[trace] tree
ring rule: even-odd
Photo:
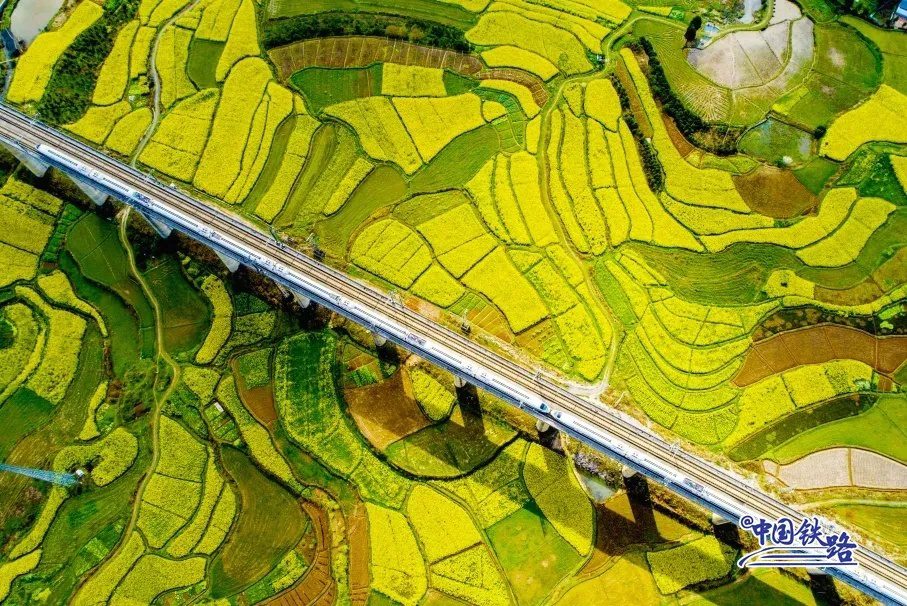
[[[693,43],[696,38],[699,29],[702,25],[702,18],[697,14],[691,21],[685,33],[685,37],[687,44]]]

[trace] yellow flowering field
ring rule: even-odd
[[[558,72],[556,65],[543,56],[516,46],[502,45],[490,49],[482,53],[482,58],[489,67],[515,67],[536,75],[546,81],[554,77]]]
[[[814,267],[839,267],[855,261],[873,233],[886,222],[888,218],[896,209],[894,205],[880,198],[860,198],[855,205],[853,211],[838,229],[822,240],[798,251],[797,256],[807,264]]]
[[[466,603],[487,606],[506,606],[512,603],[508,587],[487,547],[482,545],[475,546],[432,565],[430,569],[432,586],[445,594],[453,596]]]
[[[617,122],[622,113],[620,101],[612,83],[607,78],[600,78],[587,83],[584,94],[584,110],[587,115],[612,131],[617,131]]]
[[[289,116],[293,109],[293,96],[287,89],[274,82],[268,82],[265,93],[253,119],[240,166],[240,172],[223,198],[225,202],[236,203],[244,200],[251,190],[261,172],[270,153],[274,135],[279,125]]]
[[[447,271],[437,264],[432,264],[416,281],[412,286],[411,292],[415,295],[441,307],[448,307],[456,302],[464,294],[465,290]]]
[[[527,487],[542,512],[555,528],[573,547],[581,555],[588,554],[592,546],[593,528],[595,521],[595,514],[591,503],[579,483],[573,471],[571,462],[566,458],[538,444],[529,445],[524,464],[523,475]]]
[[[245,148],[244,143],[252,130],[255,117],[271,76],[270,70],[265,62],[258,58],[248,58],[239,62],[231,72],[224,85],[221,96],[222,102],[218,105],[211,128],[211,134],[200,161],[193,181],[195,186],[216,197],[223,198],[241,172]]]
[[[406,518],[396,511],[366,501],[365,505],[368,515],[369,541],[371,557],[372,587],[406,606],[415,606],[420,600],[427,590],[427,575],[423,558],[415,538]]]
[[[20,557],[7,561],[0,565],[0,601],[6,600],[13,582],[18,577],[26,574],[37,567],[41,557],[42,551],[39,549]]]
[[[86,329],[86,321],[74,313],[51,307],[32,289],[22,286],[17,286],[15,292],[21,298],[27,301],[45,317],[49,325],[48,334],[45,351],[52,352],[42,358],[37,368],[29,378],[26,384],[30,389],[53,404],[57,404],[61,402],[76,372],[82,337]]]
[[[133,153],[150,126],[152,121],[152,112],[150,108],[142,107],[131,112],[117,121],[107,138],[104,145],[109,149],[128,157]]]
[[[835,160],[844,160],[860,146],[868,141],[888,141],[896,143],[907,143],[907,131],[903,128],[891,128],[891,125],[899,123],[899,118],[903,117],[907,111],[907,95],[883,83],[876,92],[865,102],[835,119],[831,124],[820,145],[820,152]]]
[[[89,108],[83,117],[76,122],[63,126],[69,131],[93,143],[99,144],[105,141],[118,121],[130,112],[132,108],[127,101],[122,101],[113,105],[105,106],[94,106]]]
[[[525,221],[518,204],[510,179],[510,164],[508,156],[501,154],[496,157],[494,168],[494,181],[493,188],[497,210],[508,236],[508,240],[516,244],[529,245],[531,241]]]
[[[103,336],[107,336],[107,327],[103,319],[96,309],[76,296],[65,273],[59,270],[55,270],[50,273],[40,276],[37,281],[39,288],[51,301],[76,310],[87,316],[91,316],[97,324]]]
[[[509,156],[510,180],[520,211],[535,245],[540,246],[546,246],[558,241],[551,219],[542,203],[542,195],[540,190],[537,158],[529,153],[522,151]]]
[[[649,551],[646,555],[657,585],[662,594],[671,594],[693,584],[722,577],[729,574],[734,563],[734,550],[718,541],[714,536],[707,535],[677,547],[658,551]]]
[[[609,343],[605,343],[600,336],[595,321],[591,316],[585,305],[579,304],[553,319],[564,342],[566,350],[574,360],[576,373],[585,379],[591,381],[598,377],[604,367]]]
[[[441,420],[448,417],[457,401],[456,396],[451,387],[443,385],[435,375],[436,371],[430,367],[426,368],[415,364],[410,369],[409,375],[412,384],[414,397],[425,412],[432,420]]]
[[[415,484],[406,503],[406,514],[412,524],[423,547],[427,561],[431,564],[482,542],[482,538],[476,529],[469,515],[460,505],[433,488],[419,484]]]
[[[227,484],[222,491],[207,529],[195,549],[195,553],[210,555],[222,544],[234,521],[238,508],[237,497]]]
[[[527,117],[531,119],[538,115],[540,109],[538,105],[535,101],[531,91],[525,85],[508,80],[494,79],[481,80],[480,87],[502,91],[512,95],[516,98]]]
[[[526,279],[516,270],[504,249],[499,247],[486,256],[461,278],[464,284],[484,295],[503,312],[513,333],[518,333],[535,324],[547,316],[548,312],[539,296]]]
[[[172,560],[156,555],[150,554],[142,557],[126,576],[113,594],[111,604],[143,604],[152,602],[154,598],[164,592],[179,588],[188,587],[200,582],[205,578],[206,559],[198,557],[181,560]]]
[[[417,226],[420,233],[426,238],[436,257],[445,268],[458,278],[494,248],[495,239],[487,233],[469,206],[460,205]]]
[[[109,105],[117,102],[123,97],[128,83],[130,70],[129,62],[134,39],[140,25],[139,20],[133,20],[122,27],[117,35],[111,52],[101,67],[93,95],[92,102],[96,105]]]
[[[643,203],[634,185],[626,157],[623,153],[623,142],[620,134],[604,130],[609,150],[615,150],[611,155],[614,181],[618,196],[625,210],[629,224],[629,238],[645,242],[651,241],[653,237],[653,223],[649,211]],[[622,235],[625,231],[624,222],[620,219],[621,225],[617,233]],[[615,237],[615,242],[619,241]]]
[[[642,72],[632,52],[625,47],[620,53],[624,63],[633,81],[653,129],[652,140],[665,173],[665,188],[674,198],[688,204],[723,208],[744,213],[751,211],[738,193],[729,173],[721,170],[694,167],[685,160],[671,141],[652,94],[646,77]]]
[[[203,344],[196,355],[196,363],[206,364],[212,361],[229,337],[232,327],[232,318],[233,310],[230,297],[222,281],[214,275],[210,275],[203,281],[201,289],[210,301],[213,311],[210,329]]]
[[[163,118],[151,139],[140,155],[141,162],[170,176],[185,182],[191,182],[194,176],[207,141],[213,118],[218,105],[219,95],[217,90],[207,89],[179,103]]]
[[[378,96],[352,100],[325,107],[325,113],[335,117],[350,125],[359,137],[360,143],[367,154],[377,160],[386,160],[398,164],[406,173],[411,174],[421,167],[423,162],[410,136],[390,100],[384,97]]]
[[[317,121],[306,115],[298,114],[296,118],[296,123],[290,138],[277,175],[266,192],[259,201],[256,207],[255,214],[267,222],[273,221],[283,208],[309,153],[312,137],[319,126]]]
[[[96,414],[99,407],[105,402],[109,385],[107,381],[103,381],[96,389],[88,403],[87,410],[88,412],[86,421],[79,435],[79,440],[88,441],[100,436],[96,421]]]
[[[416,232],[399,221],[388,219],[369,224],[355,239],[350,250],[350,256],[357,265],[403,288],[409,288],[413,283],[432,263],[431,252]]]
[[[146,547],[141,534],[134,530],[127,540],[124,540],[121,548],[116,554],[101,565],[82,585],[77,592],[73,601],[73,606],[87,606],[106,602],[117,586],[145,551]]]
[[[234,18],[241,4],[241,0],[215,0],[208,3],[204,8],[202,16],[196,31],[196,36],[200,39],[216,41],[227,41]]]
[[[571,75],[589,71],[593,67],[586,56],[586,50],[582,43],[572,33],[549,24],[536,21],[510,11],[494,11],[483,14],[476,25],[466,33],[466,37],[472,43],[484,46],[494,46],[503,45],[517,47],[540,56],[559,67],[561,71]]]
[[[322,212],[326,215],[331,215],[338,211],[350,197],[355,189],[365,178],[371,171],[374,166],[371,162],[363,158],[357,158],[349,170],[344,176],[337,187],[332,193]]]
[[[427,96],[434,97],[442,97],[447,95],[446,89],[443,80],[444,73],[442,69],[425,67],[414,65],[405,65],[394,63],[384,63],[382,67],[381,82],[381,95],[392,96],[417,97]]]
[[[257,22],[254,3],[250,0],[243,0],[233,20],[224,50],[220,56],[216,69],[216,77],[218,82],[224,81],[233,66],[242,59],[246,57],[258,57],[261,53],[258,39]]]
[[[632,187],[639,199],[645,207],[653,226],[652,237],[653,242],[662,246],[690,249],[696,251],[703,251],[703,246],[690,232],[665,210],[657,196],[649,188],[635,141],[624,121],[619,122],[619,132],[623,145],[623,156],[626,161]],[[615,163],[620,162],[615,158]]]
[[[509,241],[509,236],[498,211],[493,189],[493,181],[496,162],[497,157],[487,162],[466,185],[467,191],[471,194],[481,218],[495,236],[504,241]]]
[[[578,225],[582,230],[593,254],[601,254],[608,246],[608,237],[606,220],[591,189],[588,176],[584,122],[569,112],[560,111],[564,126],[564,135],[560,150],[560,168],[564,184],[572,202],[571,206]]]
[[[217,469],[213,452],[209,446],[203,485],[203,491],[200,503],[191,520],[169,543],[166,551],[171,555],[178,558],[184,557],[190,553],[192,549],[201,539],[208,526],[219,498],[224,490],[230,491]]]
[[[148,27],[143,25],[137,31],[130,54],[130,78],[136,78],[147,73],[152,43],[157,33],[156,28]]]
[[[188,59],[189,46],[192,38],[192,32],[184,29],[171,27],[164,30],[157,47],[157,54],[155,58],[155,64],[161,80],[161,102],[164,108],[169,108],[176,102],[195,93],[196,87],[189,78],[186,71],[186,66]]]
[[[447,97],[393,97],[393,104],[424,162],[428,162],[456,137],[484,124],[481,99],[475,94],[468,93]]]
[[[701,237],[703,243],[710,252],[718,252],[738,242],[753,242],[768,243],[795,249],[804,248],[826,237],[845,222],[848,216],[867,199],[858,199],[856,190],[852,188],[835,188],[826,193],[822,201],[817,215],[807,216],[788,226],[741,230]],[[869,208],[875,204],[870,201],[865,203]]]
[[[40,34],[18,60],[7,95],[7,101],[14,103],[26,103],[40,100],[50,79],[54,66],[59,58],[78,36],[100,18],[103,12],[100,6],[90,0],[82,0],[63,25],[57,30]]]
[[[566,189],[562,169],[560,146],[564,135],[563,120],[563,114],[559,109],[550,113],[550,121],[551,135],[546,153],[550,168],[548,175],[548,187],[551,200],[558,214],[559,218],[575,248],[582,253],[590,252],[590,246],[574,214],[570,197]]]
[[[0,225],[5,228],[0,237],[0,241],[26,252],[37,255],[42,252],[53,230],[53,218],[38,211],[28,203],[20,201],[10,196],[5,192],[0,192]]]

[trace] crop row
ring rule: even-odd
[[[230,296],[221,280],[213,275],[209,275],[203,282],[201,288],[211,303],[213,310],[211,326],[204,342],[196,355],[196,361],[200,364],[206,364],[211,362],[227,341],[231,334],[233,309]]]

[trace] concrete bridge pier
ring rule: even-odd
[[[103,206],[109,196],[103,191],[87,181],[69,174],[71,179],[82,192],[97,206]],[[155,225],[155,229],[160,232]],[[154,224],[150,219],[149,221],[154,225]]]
[[[465,379],[458,375],[454,375],[454,387],[457,389],[461,389],[465,387],[468,383]]]
[[[216,254],[223,263],[230,273],[236,272],[239,268],[240,262],[234,258],[226,254],[216,250],[215,251]]]
[[[297,292],[293,292],[292,295],[297,303],[304,309],[309,307],[312,303],[311,299],[305,295],[301,293]]]
[[[8,140],[4,138],[0,138],[0,144],[6,149],[24,165],[36,176],[43,177],[51,165],[38,156],[31,153],[17,143]]]
[[[834,578],[818,568],[807,568],[806,571],[809,575],[809,586],[812,593],[816,599],[817,603],[824,603],[833,606],[838,606],[843,604],[843,600],[834,582]]]
[[[716,513],[712,512],[710,519],[713,526],[717,527],[721,526],[734,525],[732,521],[726,519],[720,515]]]
[[[727,519],[716,513],[712,512],[711,519],[715,536],[722,542],[738,550],[742,549],[739,529],[735,523]]]
[[[621,470],[621,475],[625,481],[639,475],[639,472],[635,469],[627,465],[622,465]]]
[[[171,227],[165,223],[150,216],[137,209],[135,209],[137,213],[143,217],[152,227],[159,236],[163,239],[168,238],[173,231]],[[74,182],[79,183],[74,178]]]
[[[378,348],[384,347],[387,343],[387,338],[383,335],[373,330],[372,334],[374,341],[375,346]]]

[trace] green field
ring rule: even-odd
[[[788,463],[809,454],[830,448],[850,446],[871,450],[898,460],[907,464],[907,451],[904,430],[907,425],[907,401],[903,395],[885,395],[874,406],[862,414],[831,422],[806,431],[787,441],[768,452],[765,456],[780,463]]]

